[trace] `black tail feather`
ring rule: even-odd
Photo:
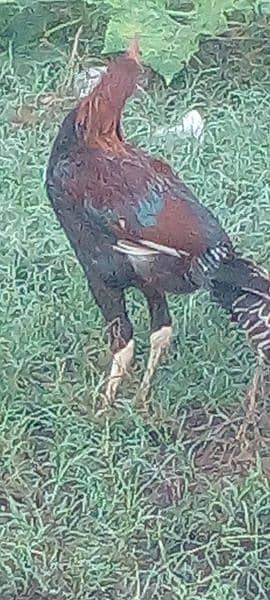
[[[218,271],[215,279],[212,283],[212,298],[221,306],[230,312],[233,320],[239,324],[244,330],[250,343],[256,350],[259,355],[266,363],[270,363],[270,277],[266,272],[251,261],[235,257],[232,261],[222,265]]]

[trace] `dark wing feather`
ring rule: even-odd
[[[119,250],[129,254],[132,245],[132,254],[136,253],[136,246],[139,255],[157,253],[189,258],[189,262],[205,253],[208,249],[229,241],[221,226],[209,210],[202,206],[188,187],[174,175],[170,167],[161,161],[151,158],[143,152],[126,144],[122,154],[112,155],[99,148],[90,148],[78,139],[74,126],[75,113],[71,113],[66,120],[68,130],[69,144],[65,147],[65,127],[62,126],[60,141],[57,137],[51,156],[48,170],[47,183],[48,193],[52,181],[58,186],[62,199],[79,205],[84,214],[84,218],[94,222],[102,230],[111,236]],[[72,130],[73,141],[69,138]]]

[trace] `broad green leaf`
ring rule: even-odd
[[[170,82],[174,74],[182,68],[184,61],[193,49],[194,42],[189,35],[189,27],[185,26],[181,26],[171,19],[165,9],[161,7],[161,2],[156,2],[149,0],[145,2],[143,10],[140,0],[134,0],[134,2],[127,1],[121,2],[121,7],[115,10],[107,28],[105,41],[104,52],[109,53],[113,53],[125,49],[130,39],[136,34],[139,36],[140,44],[143,60],[164,76],[167,82]],[[110,0],[110,2],[117,4],[119,0]]]
[[[270,0],[261,0],[261,2],[258,2],[260,10],[262,14],[269,15],[270,13]]]
[[[237,8],[238,0],[194,0],[189,13],[185,13],[185,24],[175,20],[171,17],[170,11],[166,9],[166,0],[146,0],[144,4],[139,0],[107,0],[107,5],[111,6],[112,12],[106,33],[104,49],[105,53],[115,53],[125,49],[130,39],[137,33],[139,37],[143,61],[163,76],[168,84],[173,77],[199,48],[199,42],[202,35],[214,36],[225,31],[228,27],[226,14]],[[251,6],[253,0],[246,0]]]
[[[193,25],[194,29],[204,35],[210,35],[217,34],[227,29],[226,11],[232,10],[235,6],[234,0],[197,0],[195,7],[196,13]]]
[[[162,9],[164,8],[166,3],[162,0],[147,0],[146,4],[149,8],[153,8],[155,10],[159,8]],[[111,5],[114,9],[122,9],[124,4],[128,5],[129,4],[129,0],[128,1],[124,0],[125,1],[119,0],[106,0],[107,3]],[[144,8],[141,3],[140,7],[143,12]]]

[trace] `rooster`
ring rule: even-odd
[[[162,352],[170,345],[172,326],[166,298],[166,293],[189,294],[200,288],[208,289],[212,299],[230,313],[232,319],[240,325],[258,354],[260,361],[270,363],[270,279],[267,273],[254,263],[237,255],[230,238],[210,211],[202,205],[194,194],[173,171],[169,165],[132,145],[124,137],[121,126],[121,114],[126,101],[134,92],[142,71],[139,53],[138,42],[134,39],[125,54],[113,59],[97,85],[65,118],[53,145],[48,164],[46,179],[47,193],[56,214],[85,273],[93,296],[102,313],[107,325],[112,356],[112,365],[104,397],[107,405],[114,402],[118,387],[129,367],[134,355],[133,327],[128,315],[125,300],[125,289],[137,287],[146,296],[151,322],[150,355],[141,385],[141,395],[146,398],[150,389],[152,377]]]

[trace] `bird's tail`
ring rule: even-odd
[[[221,306],[230,312],[233,320],[239,324],[245,331],[248,339],[259,355],[266,363],[270,363],[270,275],[250,260],[235,257],[229,262],[221,264],[215,275],[215,279],[212,282],[212,298]]]

